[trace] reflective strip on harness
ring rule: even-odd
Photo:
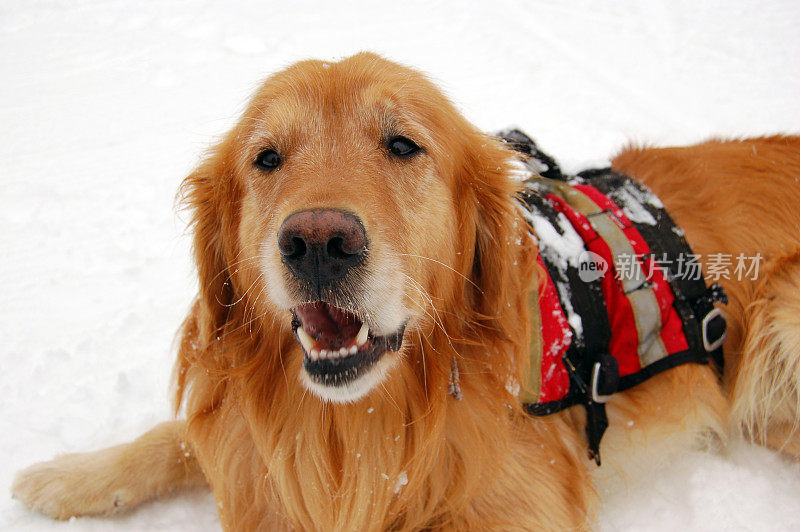
[[[624,293],[631,305],[635,322],[638,340],[637,350],[642,368],[664,357],[668,354],[659,336],[660,328],[660,312],[655,294],[648,284],[647,279],[637,258],[637,254],[628,238],[618,224],[617,219],[611,216],[610,212],[605,210],[591,213],[582,212],[579,206],[573,206],[587,218],[594,229],[610,248],[615,268]],[[628,231],[633,230],[628,223]],[[600,208],[595,204],[595,209]]]
[[[572,334],[553,281],[548,272],[540,256],[537,259],[537,274],[543,275],[542,284],[535,277],[529,297],[529,315],[533,332],[538,330],[541,334],[532,334],[529,347],[530,359],[530,366],[525,373],[520,389],[520,400],[524,403],[547,402],[561,399],[568,393],[570,384],[568,371],[563,363],[563,357],[572,344]]]
[[[541,389],[541,371],[536,371],[542,364],[543,334],[536,334],[543,329],[539,302],[541,298],[539,287],[539,275],[538,268],[534,268],[533,277],[528,290],[528,299],[529,321],[532,333],[530,337],[529,348],[529,358],[528,367],[524,369],[520,385],[519,398],[522,403],[535,403],[539,401]]]

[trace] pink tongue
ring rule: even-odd
[[[324,343],[329,347],[339,347],[357,334],[361,326],[360,321],[354,316],[344,311],[321,302],[316,302],[298,306],[295,310],[304,330],[313,338]]]

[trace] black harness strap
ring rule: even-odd
[[[578,331],[571,325],[572,341],[562,359],[569,374],[570,390],[579,390],[579,393],[571,393],[563,400],[522,405],[528,412],[537,415],[546,415],[582,402],[587,411],[587,434],[590,456],[600,465],[599,443],[608,425],[603,399],[594,396],[591,378],[598,364],[603,369],[599,372],[601,395],[610,395],[617,390],[619,375],[616,360],[607,352],[611,336],[611,329],[605,307],[605,302],[599,277],[588,281],[581,279],[578,269],[569,263],[561,270],[543,254],[543,261],[550,277],[554,281],[561,308],[568,314],[576,314],[582,325]],[[522,193],[522,200],[535,208],[536,212],[549,220],[554,229],[559,230],[558,213],[543,196],[530,189]]]
[[[560,168],[556,161],[549,155],[541,151],[533,140],[520,130],[516,129],[509,129],[497,133],[496,136],[508,144],[516,151],[523,154],[529,158],[527,162],[532,168],[536,174],[542,177],[559,180],[565,180]]]

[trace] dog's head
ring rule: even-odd
[[[307,60],[270,77],[254,96],[242,119],[185,183],[185,195],[194,215],[196,256],[200,277],[201,336],[209,343],[223,335],[288,335],[291,330],[297,342],[289,352],[265,353],[249,348],[251,356],[295,357],[303,384],[324,400],[353,401],[368,393],[405,358],[429,357],[421,362],[436,374],[446,375],[452,358],[466,356],[464,351],[484,343],[483,351],[508,350],[507,344],[524,344],[523,308],[527,284],[519,279],[528,266],[518,260],[528,244],[512,200],[516,185],[508,176],[511,153],[470,125],[422,74],[370,54],[360,54],[336,63]],[[419,349],[427,342],[432,350]]]

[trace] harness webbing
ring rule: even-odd
[[[613,393],[635,386],[653,375],[687,362],[706,364],[711,357],[721,370],[722,359],[721,344],[725,334],[724,321],[713,302],[727,302],[719,285],[707,288],[699,270],[694,278],[681,271],[680,259],[692,256],[689,245],[656,196],[644,186],[609,169],[587,171],[566,179],[552,158],[540,152],[533,141],[517,130],[503,135],[515,149],[529,157],[531,175],[519,200],[539,244],[539,261],[545,280],[532,280],[529,315],[533,332],[530,347],[530,371],[520,384],[520,401],[532,415],[546,415],[580,403],[587,409],[587,435],[590,456],[600,464],[599,443],[608,424],[604,404]],[[544,168],[548,176],[532,175]]]

